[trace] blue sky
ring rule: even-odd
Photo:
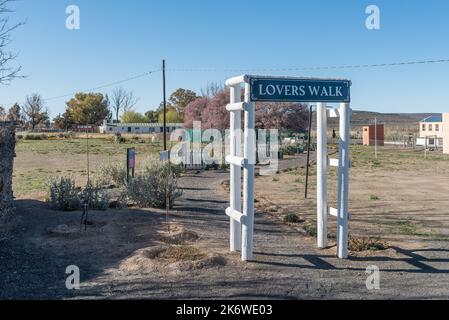
[[[210,82],[222,82],[228,77],[237,75],[242,72],[213,70],[205,71],[177,71],[172,69],[258,69],[368,64],[415,60],[449,59],[449,0],[415,1],[363,1],[359,0],[297,1],[280,0],[260,1],[165,0],[161,1],[141,0],[20,0],[12,6],[16,10],[12,20],[27,20],[26,25],[14,32],[14,41],[9,48],[20,53],[17,61],[28,78],[14,81],[11,85],[0,87],[0,104],[9,106],[10,102],[23,102],[26,95],[36,92],[47,98],[84,90],[159,68],[164,57],[167,61],[169,93],[181,86],[198,92]],[[265,74],[348,78],[352,80],[352,105],[353,109],[383,112],[438,112],[449,111],[449,63],[381,68],[269,72]],[[161,73],[124,83],[124,87],[133,91],[140,100],[136,111],[144,112],[158,106],[162,98]],[[365,9],[370,3],[380,7],[381,30],[368,30],[365,26]],[[78,5],[81,12],[81,29],[70,31],[65,28],[66,7],[72,4]],[[52,116],[64,111],[66,98],[46,102]],[[98,90],[109,94],[114,87]]]

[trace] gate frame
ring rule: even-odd
[[[226,214],[230,219],[230,252],[241,251],[241,261],[249,261],[253,259],[254,207],[254,189],[256,154],[255,127],[255,103],[251,101],[251,89],[250,82],[251,76],[244,75],[228,79],[225,83],[230,90],[230,103],[225,107],[230,113],[230,155],[226,156],[226,162],[230,164],[230,206],[226,210]],[[339,159],[328,159],[327,146],[327,108],[326,103],[319,102],[317,106],[317,192],[317,244],[319,248],[326,248],[328,227],[327,222],[328,215],[337,216],[337,256],[345,260],[348,256],[348,222],[349,218],[348,207],[350,155],[350,123],[351,111],[349,103],[340,103],[339,109],[330,109],[331,115],[333,114],[340,117]],[[338,209],[328,208],[327,193],[327,175],[329,166],[338,166]],[[241,172],[243,168],[243,204],[241,194]],[[242,138],[241,115],[244,111],[243,142]],[[241,101],[241,84],[244,84],[244,102]]]

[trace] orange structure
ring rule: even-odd
[[[379,146],[383,146],[384,144],[384,126],[383,124],[379,124],[377,125],[372,125],[364,127],[363,128],[363,145],[369,146],[371,145],[375,145],[376,143],[376,133],[377,135],[377,145]]]

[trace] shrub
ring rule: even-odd
[[[307,235],[311,237],[316,237],[317,235],[317,230],[316,226],[315,226],[308,224],[309,225],[304,225],[303,228]]]
[[[137,174],[130,182],[126,184],[126,191],[128,199],[132,201],[139,207],[145,207],[166,208],[167,197],[169,201],[169,207],[172,208],[176,199],[182,194],[178,187],[177,180],[179,173],[179,168],[172,165],[168,162],[162,162],[155,158],[149,160],[144,164],[144,168],[141,173]]]
[[[374,251],[385,250],[389,248],[389,247],[388,243],[378,238],[368,238],[364,237],[360,238],[356,238],[351,236],[349,238],[349,250],[352,251],[356,252],[369,251]]]
[[[126,176],[127,178],[126,168],[123,163],[118,162],[116,163],[110,163],[100,166],[100,167],[96,175],[97,180],[99,185],[104,186],[108,186],[112,185],[119,187],[126,185]]]
[[[123,137],[120,133],[116,133],[114,136],[114,139],[115,143],[120,143],[118,144],[126,143],[126,138]]]
[[[70,139],[75,137],[75,134],[72,132],[66,132],[64,133],[60,133],[58,134],[58,138],[63,139]]]
[[[28,134],[23,137],[24,140],[48,140],[48,136],[45,134],[36,135],[32,134]]]
[[[52,209],[66,211],[73,211],[79,209],[79,201],[77,195],[77,191],[75,185],[75,180],[70,177],[62,177],[58,178],[52,177],[49,182],[49,192],[48,196],[47,201],[50,205]]]
[[[284,216],[284,222],[289,223],[299,223],[301,221],[298,215],[293,213],[291,213]]]
[[[285,155],[294,155],[299,154],[304,152],[304,148],[302,144],[298,143],[292,143],[290,144],[285,144],[281,146],[280,145],[279,151],[283,153]]]
[[[101,186],[98,182],[95,183],[89,182],[86,187],[81,193],[82,198],[88,201],[89,209],[96,210],[105,210],[109,207],[110,199],[109,195],[107,193]]]

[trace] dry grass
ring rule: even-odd
[[[387,242],[382,240],[378,238],[372,238],[360,237],[362,238],[349,237],[349,250],[355,252],[370,251],[374,251],[385,250],[389,248],[389,246]]]
[[[164,251],[158,255],[158,258],[176,262],[183,261],[197,261],[206,258],[206,255],[197,248],[193,246],[182,245],[180,246],[170,246]]]

